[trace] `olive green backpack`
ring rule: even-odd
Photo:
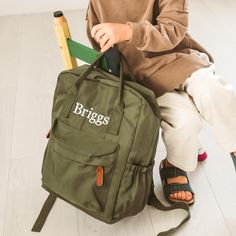
[[[116,222],[125,217],[136,215],[148,204],[162,210],[170,210],[180,208],[187,211],[187,217],[176,227],[158,235],[168,235],[190,218],[188,204],[180,203],[167,207],[163,206],[155,196],[153,180],[153,169],[159,132],[160,115],[154,92],[133,81],[123,78],[122,62],[120,78],[99,68],[99,63],[104,54],[100,53],[94,63],[90,65],[85,64],[77,68],[61,72],[58,79],[53,102],[51,132],[45,152],[42,167],[42,187],[48,191],[49,195],[32,229],[35,233],[40,231],[57,197],[62,199],[92,216],[104,222],[111,224]]]

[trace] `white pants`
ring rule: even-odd
[[[188,171],[193,171],[197,165],[197,158],[199,146],[199,135],[204,121],[211,125],[215,140],[222,149],[229,153],[236,150],[236,91],[230,84],[214,73],[214,63],[210,67],[200,69],[193,73],[184,83],[174,90],[165,94],[157,99],[160,108],[162,120],[161,123],[163,141],[166,147],[168,161],[179,168]]]

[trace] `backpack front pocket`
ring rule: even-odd
[[[109,191],[112,181],[112,177],[115,163],[119,148],[118,144],[110,140],[106,140],[99,137],[92,136],[82,131],[75,129],[60,121],[59,121],[55,130],[50,139],[46,150],[42,168],[43,184],[45,185],[60,196],[74,204],[89,211],[100,212],[105,210],[106,202]]]

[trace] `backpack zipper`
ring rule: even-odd
[[[98,166],[96,170],[96,184],[99,188],[100,187],[103,185],[104,171],[104,170],[102,166]]]

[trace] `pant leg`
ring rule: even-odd
[[[172,164],[183,170],[188,171],[192,171],[196,168],[197,164],[197,159],[199,147],[199,133],[202,127],[202,119],[193,102],[191,98],[187,93],[182,91],[175,90],[167,93],[157,99],[160,109],[161,114],[161,118],[162,138],[166,148],[168,161]]]
[[[214,73],[214,66],[212,63],[212,66],[208,68],[203,68],[199,70],[194,73],[182,84],[181,89],[185,91],[192,97],[195,104],[198,110],[205,121],[212,125],[213,134],[217,143],[222,149],[228,152],[236,151],[236,91],[233,86],[219,76]]]

